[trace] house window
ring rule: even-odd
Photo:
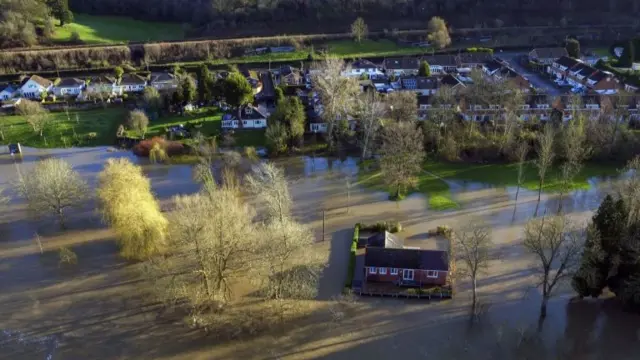
[[[410,280],[408,281],[414,280],[414,270],[410,269],[404,269],[403,272],[403,280]]]
[[[377,268],[375,267],[369,267],[369,274],[376,274],[377,272]]]
[[[252,114],[252,109],[250,108],[246,108],[245,110],[245,114]]]
[[[386,267],[383,267],[379,268],[379,274],[384,275],[388,274],[387,273],[387,269]]]
[[[438,276],[438,271],[428,270],[427,273],[427,277],[430,278],[437,278]]]
[[[390,273],[392,275],[398,275],[398,269],[396,268],[391,268]]]

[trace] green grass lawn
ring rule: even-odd
[[[50,113],[51,119],[42,136],[35,132],[22,116],[0,116],[0,121],[4,130],[4,138],[3,144],[14,143],[20,143],[24,146],[43,148],[60,148],[74,146],[96,146],[113,144],[116,134],[118,125],[123,122],[126,115],[126,110],[121,108],[104,109],[83,111],[69,111],[69,118],[65,112]]]
[[[442,180],[425,172],[418,175],[418,188],[410,189],[408,193],[413,193],[418,192],[423,193],[427,196],[430,209],[439,211],[457,208],[459,206],[452,198],[448,184]],[[394,191],[384,184],[382,174],[374,162],[368,161],[361,165],[361,170],[358,174],[358,184],[364,187],[379,191],[387,192],[391,194]]]
[[[184,31],[181,25],[177,23],[153,22],[140,21],[125,17],[102,16],[98,16],[82,14],[74,14],[74,22],[66,25],[62,27],[56,26],[53,38],[56,41],[68,41],[74,31],[80,35],[80,39],[85,43],[92,44],[102,44],[135,41],[184,40]]]
[[[473,181],[498,186],[517,186],[517,164],[490,164],[486,165],[461,163],[428,162],[425,166],[425,170],[433,173],[445,179]],[[570,190],[584,190],[590,187],[588,180],[595,177],[610,177],[619,175],[616,166],[607,166],[596,164],[588,163],[583,166],[582,171],[578,174],[570,185]],[[523,187],[530,190],[539,190],[539,180],[537,170],[533,163],[530,162],[525,165],[525,179]],[[560,174],[559,168],[553,168],[547,173],[544,186],[542,191],[551,192],[556,192],[561,190]]]

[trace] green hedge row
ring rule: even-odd
[[[359,223],[355,225],[361,230],[365,231],[380,232],[387,231],[391,233],[397,233],[402,231],[402,225],[398,222],[379,222],[370,225]]]
[[[345,287],[351,288],[352,282],[354,276],[356,261],[356,256],[357,248],[359,237],[360,224],[355,224],[354,231],[350,251],[349,267],[348,268],[347,278],[345,282]]]

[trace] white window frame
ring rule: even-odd
[[[377,274],[377,268],[375,267],[369,267],[368,272],[369,270],[369,274]]]
[[[432,270],[427,270],[426,272],[426,276],[429,278],[437,278],[438,276],[438,271]]]
[[[386,275],[387,273],[387,269],[386,267],[382,267],[378,269],[379,271],[377,272],[381,275]]]
[[[398,275],[398,268],[391,268],[390,273],[392,275]]]
[[[402,276],[403,280],[412,281],[415,279],[415,271],[412,269],[403,269],[403,273]],[[410,274],[412,276],[407,276]]]

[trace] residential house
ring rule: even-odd
[[[383,65],[384,70],[387,75],[391,75],[392,74],[396,76],[417,75],[419,70],[419,61],[417,58],[409,57],[402,58],[388,58],[384,60]]]
[[[586,86],[586,79],[596,73],[598,70],[585,63],[580,62],[573,67],[569,69],[568,77],[566,77],[566,81],[573,86]]]
[[[482,65],[482,69],[485,74],[489,76],[494,76],[499,70],[503,68],[503,64],[493,59],[486,62]]]
[[[388,283],[400,286],[416,287],[431,286],[442,286],[447,284],[449,277],[449,262],[448,253],[444,251],[401,248],[373,247],[367,247],[365,252],[364,265],[364,275],[365,282],[384,283]]]
[[[118,83],[116,87],[116,91],[121,91],[126,93],[129,92],[143,92],[147,84],[147,80],[143,77],[136,74],[124,74]]]
[[[267,118],[268,116],[256,107],[252,105],[246,105],[241,110],[241,119],[238,119],[237,112],[228,113],[223,116],[222,125],[222,129],[263,129],[267,127]]]
[[[306,112],[307,118],[309,122],[309,131],[312,133],[326,133],[328,129],[328,125],[318,114],[314,109],[311,109]]]
[[[161,73],[151,73],[150,78],[149,85],[159,91],[169,91],[177,89],[179,85],[179,81],[174,74],[165,72]]]
[[[457,70],[460,72],[470,71],[472,69],[477,68],[481,68],[487,62],[493,60],[493,54],[489,52],[469,52],[465,53],[461,53],[456,57],[457,61]]]
[[[431,95],[436,93],[438,89],[439,85],[438,78],[434,76],[428,77],[408,76],[410,77],[402,77],[401,79],[402,89],[416,92],[417,94],[424,95]]]
[[[343,76],[354,77],[360,77],[364,75],[370,77],[381,76],[385,74],[382,71],[380,66],[368,60],[362,59],[351,62],[347,68],[342,72]]]
[[[372,84],[378,92],[386,92],[386,90],[390,87],[389,80],[388,78],[384,77],[376,77],[371,79]]]
[[[98,75],[100,76],[95,76],[89,79],[85,92],[90,96],[95,95],[109,96],[114,95],[122,95],[122,88],[118,86],[115,77],[104,75]]]
[[[568,74],[570,69],[581,63],[580,61],[570,57],[566,56],[562,56],[554,61],[551,66],[547,68],[547,72],[553,75],[557,78],[562,79],[566,78]]]
[[[0,100],[2,100],[2,101],[11,99],[13,97],[17,90],[13,87],[11,85],[8,85],[0,87],[1,91],[0,92]]]
[[[447,73],[457,71],[457,58],[453,55],[433,55],[421,58],[421,61],[425,61],[429,64],[431,75],[443,75]]]
[[[86,85],[86,81],[81,79],[75,78],[64,78],[57,82],[53,88],[53,91],[56,96],[78,96],[82,92]]]
[[[620,86],[619,82],[612,73],[599,70],[589,76],[586,80],[586,87],[594,91],[599,94],[612,94],[617,93]]]
[[[530,61],[546,65],[552,65],[556,59],[563,57],[568,57],[568,53],[565,47],[548,47],[546,48],[536,48],[529,52],[528,57]]]
[[[428,113],[429,111],[432,107],[431,100],[431,96],[420,95],[417,97],[418,111],[418,119],[421,120],[426,120],[428,117]]]
[[[387,231],[383,231],[373,235],[367,238],[363,247],[393,248],[403,248],[404,243],[402,239],[391,233]]]
[[[449,86],[452,90],[459,91],[467,86],[456,76],[451,74],[448,74],[441,78],[440,83],[441,86]]]
[[[284,84],[290,86],[304,85],[304,77],[299,70],[290,66],[282,66],[278,72],[278,76],[279,84]]]
[[[53,82],[37,75],[33,75],[25,80],[20,87],[19,92],[22,96],[28,98],[37,99],[41,98],[42,94],[48,94],[52,90],[53,86]]]
[[[275,88],[271,72],[265,71],[260,73],[259,73],[258,77],[261,85],[260,90],[255,96],[256,102],[263,102],[269,104],[273,104],[275,101]]]
[[[502,67],[494,76],[500,79],[503,79],[512,83],[518,89],[525,93],[531,91],[531,84],[529,80],[511,68],[507,67]]]

